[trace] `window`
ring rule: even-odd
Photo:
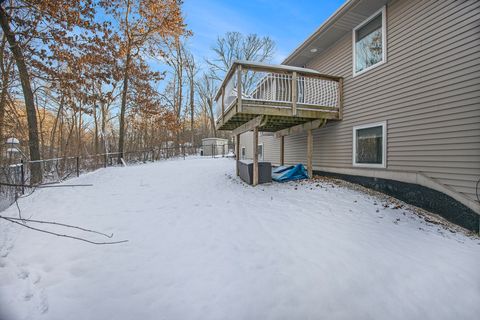
[[[247,148],[243,147],[241,149],[241,160],[244,160],[246,155],[246,149]]]
[[[353,166],[375,167],[386,168],[386,122],[382,122],[380,123],[357,126],[353,128]]]
[[[385,6],[379,11],[377,12],[353,30],[353,76],[357,75],[373,68],[386,62],[386,21]]]
[[[258,160],[263,160],[263,144],[259,144],[257,147],[258,156]]]

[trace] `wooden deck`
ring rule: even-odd
[[[338,120],[342,118],[342,78],[324,75],[314,70],[284,66],[272,66],[243,62],[236,62],[227,75],[216,97],[217,107],[217,130],[233,131],[259,116],[265,116],[258,130],[265,132],[275,132],[319,119]],[[248,88],[242,88],[242,83],[251,77],[256,83]],[[254,128],[245,128],[251,130]]]
[[[236,61],[229,70],[215,98],[217,113],[216,130],[231,131],[235,137],[237,166],[237,176],[238,171],[240,136],[242,132],[253,131],[253,186],[258,184],[258,132],[274,132],[276,137],[281,139],[280,165],[284,163],[284,136],[291,134],[307,131],[307,167],[310,178],[312,174],[313,135],[312,130],[321,127],[329,120],[342,120],[343,111],[343,78],[325,75],[314,70],[280,65],[270,65],[240,61]]]
[[[242,125],[259,116],[265,116],[265,120],[259,128],[259,131],[266,132],[275,132],[298,125],[319,119],[339,119],[339,112],[338,108],[327,107],[319,108],[316,106],[297,107],[297,114],[293,115],[292,103],[263,101],[243,99],[241,109],[239,110],[237,98],[235,99],[231,107],[217,122],[217,130],[233,131]]]

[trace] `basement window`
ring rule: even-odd
[[[378,11],[353,30],[353,76],[358,75],[386,62],[386,10],[384,6],[382,9]]]
[[[361,167],[386,168],[386,122],[382,122],[380,123],[363,125],[353,127],[353,165]]]

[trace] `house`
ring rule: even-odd
[[[217,122],[218,129],[231,131],[236,137],[238,158],[243,157],[258,161],[258,155],[275,165],[305,163],[311,175],[315,173],[339,177],[380,190],[408,202],[437,213],[456,223],[472,230],[479,231],[480,202],[478,196],[478,182],[480,178],[480,1],[430,0],[349,0],[289,55],[280,66],[237,61],[228,72],[216,97],[219,116]],[[247,86],[245,79],[249,79],[248,92],[242,93],[242,86]]]

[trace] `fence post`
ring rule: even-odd
[[[76,159],[76,172],[78,178],[80,174],[80,167],[79,160],[79,156],[77,156]]]
[[[21,161],[21,178],[22,192],[22,196],[25,192],[25,179],[24,166],[24,162],[22,158]]]
[[[104,168],[107,168],[107,153],[105,153],[104,156]]]
[[[182,147],[183,151],[183,155],[184,161],[186,156],[185,153],[185,146],[183,145]]]

